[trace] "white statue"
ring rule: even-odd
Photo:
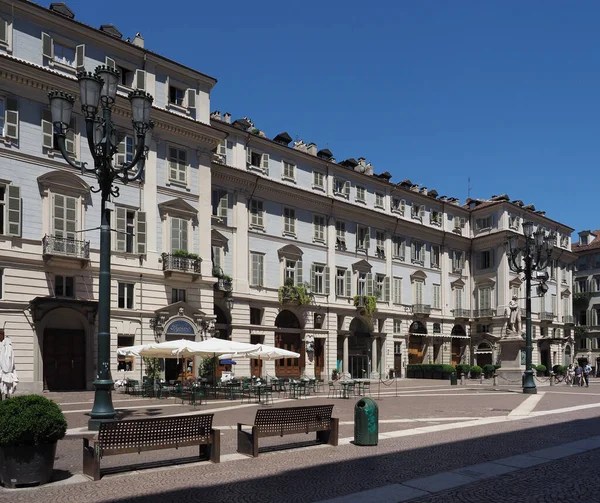
[[[13,395],[16,389],[19,380],[15,369],[14,356],[11,339],[0,332],[0,394],[9,397]]]
[[[518,297],[514,294],[512,298],[508,305],[509,309],[509,318],[507,326],[507,333],[515,332],[517,334],[521,335],[521,310],[518,301]]]

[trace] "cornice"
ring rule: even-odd
[[[161,186],[156,186],[156,193],[168,196],[175,198],[180,198],[186,200],[193,201],[197,203],[199,199],[199,195],[167,187]],[[145,187],[148,188],[148,186]]]

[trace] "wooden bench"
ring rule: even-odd
[[[197,415],[142,419],[113,421],[101,423],[100,428],[94,439],[83,438],[83,473],[94,480],[101,479],[100,462],[103,456],[141,452],[146,451],[199,445],[199,459],[203,460],[208,459],[216,463],[220,463],[220,431],[212,428],[213,414],[199,414]]]
[[[253,425],[238,423],[238,443],[237,452],[254,457],[258,456],[259,450],[258,439],[262,437],[280,436],[303,433],[316,432],[316,439],[318,443],[324,443],[334,446],[338,446],[339,418],[331,418],[334,405],[316,405],[285,408],[258,409]],[[252,431],[245,431],[243,427],[250,427]]]

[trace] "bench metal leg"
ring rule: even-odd
[[[339,428],[339,418],[331,418],[331,424],[330,430],[317,431],[316,436],[317,442],[324,444],[328,444],[334,446],[338,446]]]
[[[242,430],[242,423],[238,423],[238,441],[237,452],[246,455],[255,457],[258,456],[258,440],[256,428],[255,426],[252,426],[252,434]]]
[[[211,443],[210,460],[214,463],[220,463],[220,444],[221,438],[220,430],[216,429],[211,429]]]
[[[92,440],[92,444],[90,447],[90,440],[84,437],[83,442],[83,473],[90,478],[95,481],[100,480],[100,459],[96,455],[95,443]]]

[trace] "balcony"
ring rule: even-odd
[[[180,252],[181,253],[163,253],[162,255],[163,271],[166,277],[177,275],[180,277],[190,277],[195,280],[201,276],[201,265],[202,259],[193,254]]]
[[[566,315],[562,317],[562,319],[563,323],[573,325],[575,324],[575,320],[574,316],[570,315]]]
[[[473,318],[477,319],[482,318],[491,318],[496,315],[496,311],[497,310],[488,308],[489,309],[482,309],[474,310],[473,314]]]
[[[469,319],[471,315],[471,311],[467,309],[453,309],[452,312],[455,318],[458,319]]]
[[[413,304],[412,306],[412,310],[413,314],[420,315],[429,315],[431,311],[431,307],[430,305],[422,304]]]
[[[80,263],[82,267],[88,266],[90,259],[90,250],[89,241],[83,241],[51,235],[45,235],[42,240],[43,250],[43,257],[46,263],[56,265],[60,264],[65,265],[71,264],[75,261]]]
[[[551,322],[554,321],[555,317],[556,317],[554,313],[550,312],[541,312],[540,315],[540,320],[543,321]]]

